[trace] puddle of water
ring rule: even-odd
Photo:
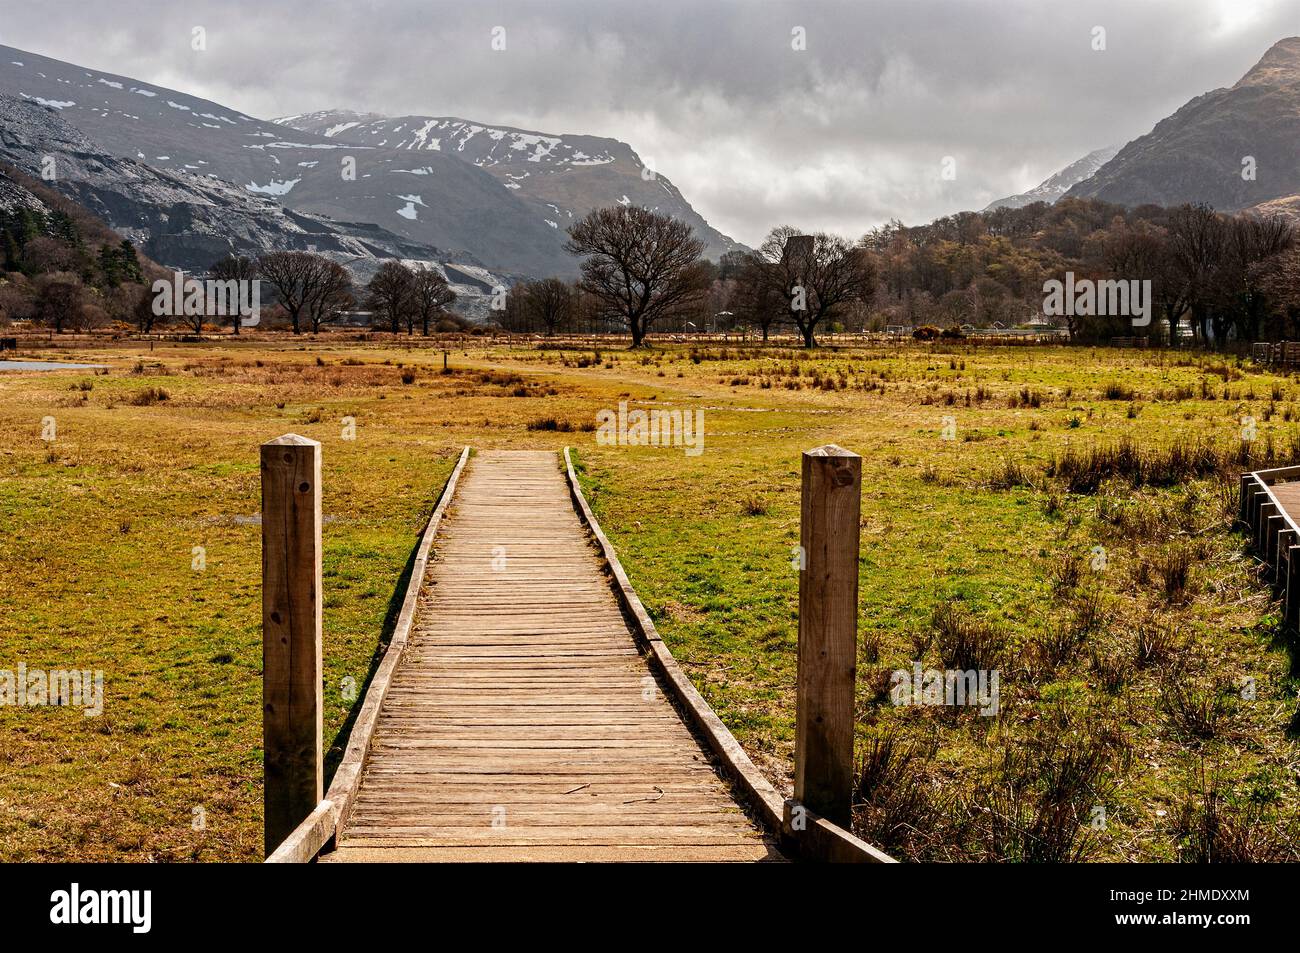
[[[68,370],[91,370],[104,368],[108,366],[106,365],[24,360],[0,360],[0,371],[45,371]]]

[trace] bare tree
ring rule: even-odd
[[[547,336],[552,336],[559,330],[565,327],[572,321],[575,308],[574,291],[569,285],[560,279],[552,277],[528,284],[523,291],[523,301],[524,307],[530,318],[538,323],[544,330]]]
[[[1166,229],[1144,222],[1133,225],[1121,223],[1108,230],[1102,240],[1101,260],[1108,273],[1123,280],[1150,280],[1154,304],[1167,324],[1169,345],[1176,346],[1180,343],[1178,331],[1180,321],[1187,309],[1187,288],[1174,264],[1168,234]]]
[[[445,313],[446,306],[456,299],[456,295],[449,287],[446,278],[436,269],[423,265],[413,270],[411,316],[408,320],[408,334],[411,330],[410,321],[416,318],[420,321],[424,335],[429,336],[431,320]]]
[[[152,332],[155,328],[166,323],[166,316],[157,315],[154,310],[154,294],[150,287],[142,286],[138,292],[138,296],[131,310],[131,317],[140,333],[145,334]]]
[[[1259,283],[1269,299],[1271,320],[1270,340],[1300,340],[1300,244],[1287,251],[1268,260],[1261,268],[1263,275]]]
[[[622,205],[595,209],[569,229],[566,249],[573,254],[586,257],[581,266],[581,287],[600,301],[607,312],[616,314],[631,332],[633,348],[641,346],[653,321],[686,311],[705,292],[708,278],[696,266],[705,247],[686,223],[640,207]]]
[[[85,288],[76,276],[65,272],[52,272],[41,276],[36,283],[37,291],[34,308],[34,320],[61,334],[66,327],[77,327],[87,300]]]
[[[1222,311],[1231,316],[1241,340],[1252,341],[1260,338],[1260,328],[1269,304],[1267,295],[1262,285],[1269,272],[1264,263],[1296,246],[1296,229],[1288,218],[1278,215],[1263,217],[1246,213],[1228,220],[1223,260],[1219,271],[1217,285],[1222,301]]]
[[[783,291],[783,284],[778,275],[770,274],[777,267],[758,255],[748,254],[737,272],[737,286],[733,306],[741,321],[750,326],[759,329],[764,343],[768,340],[771,327],[788,317],[789,303]]]
[[[251,258],[231,254],[213,264],[210,269],[210,275],[214,280],[224,281],[250,282],[258,278],[257,265]],[[236,307],[229,316],[233,331],[236,335],[240,333],[242,317]]]
[[[759,258],[769,266],[758,273],[774,286],[768,291],[778,293],[786,301],[792,319],[802,335],[805,347],[816,347],[815,331],[821,323],[839,314],[843,307],[854,301],[866,301],[874,294],[876,270],[868,252],[840,237],[822,233],[803,235],[791,226],[780,226],[771,232],[758,251]]]
[[[385,261],[367,284],[367,298],[369,306],[376,316],[386,321],[391,333],[400,333],[403,322],[410,324],[415,305],[415,275],[411,269],[398,261]]]
[[[1227,226],[1222,217],[1207,205],[1183,205],[1170,214],[1168,226],[1172,271],[1181,284],[1195,330],[1203,343],[1209,340],[1211,312],[1216,291],[1215,286],[1227,239]],[[1215,337],[1217,343],[1222,344],[1222,330],[1216,320]]]
[[[260,275],[276,289],[279,302],[289,316],[293,333],[301,333],[301,317],[326,276],[328,260],[312,252],[270,252],[258,259],[257,268]]]
[[[341,313],[355,306],[356,301],[352,289],[351,277],[347,270],[337,263],[326,259],[321,259],[314,289],[306,300],[304,309],[313,333],[319,332],[321,327],[336,320]]]

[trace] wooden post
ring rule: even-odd
[[[264,806],[265,851],[268,855],[316,808],[323,796],[322,725],[321,480],[321,444],[291,433],[261,445],[262,517]]]
[[[854,727],[861,458],[832,444],[802,454],[801,542],[803,562],[800,576],[796,740],[794,800],[835,824],[846,828],[850,825]]]
[[[1247,473],[1241,475],[1240,480],[1239,503],[1239,521],[1244,524],[1248,523],[1249,509],[1249,501],[1253,492],[1254,479],[1253,474]]]
[[[1277,533],[1271,560],[1275,573],[1276,585],[1284,591],[1287,584],[1287,568],[1286,561],[1290,546],[1297,544],[1295,531],[1285,524]]]
[[[1300,631],[1300,546],[1289,546],[1287,555],[1285,593],[1283,607],[1284,628],[1292,632]]]
[[[445,372],[448,368],[448,358],[449,352],[444,349],[443,354],[443,369]]]
[[[1263,559],[1268,560],[1267,538],[1269,518],[1277,512],[1277,506],[1265,497],[1266,501],[1260,504],[1258,515],[1258,520],[1255,530],[1255,541],[1256,549]]]
[[[1280,512],[1276,512],[1266,520],[1265,529],[1265,543],[1264,558],[1271,575],[1275,573],[1279,567],[1276,556],[1278,537],[1281,531],[1285,526],[1285,518]]]

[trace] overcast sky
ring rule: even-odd
[[[0,43],[189,92],[263,118],[328,108],[454,116],[548,132],[604,135],[623,139],[671,180],[715,227],[752,246],[777,223],[855,236],[893,217],[915,224],[1027,189],[1092,149],[1133,139],[1194,96],[1235,82],[1277,40],[1300,32],[1300,0],[859,0],[845,3],[683,0],[463,0],[221,0],[214,2],[139,0],[0,0]],[[192,29],[206,28],[207,50],[192,50]],[[504,27],[505,50],[493,50],[493,28]],[[1105,28],[1105,50],[1094,51],[1094,27]],[[946,156],[955,159],[955,180],[941,176]],[[806,49],[796,50],[795,28],[802,28]]]

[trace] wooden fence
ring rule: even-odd
[[[1300,466],[1288,467],[1242,474],[1239,504],[1239,521],[1249,536],[1253,547],[1265,564],[1265,570],[1275,589],[1283,598],[1283,625],[1293,631],[1300,630],[1300,529],[1286,502],[1279,498],[1278,487],[1300,478]]]
[[[1278,343],[1258,342],[1251,345],[1251,359],[1257,363],[1271,365],[1292,366],[1300,365],[1300,342],[1282,342]]]

